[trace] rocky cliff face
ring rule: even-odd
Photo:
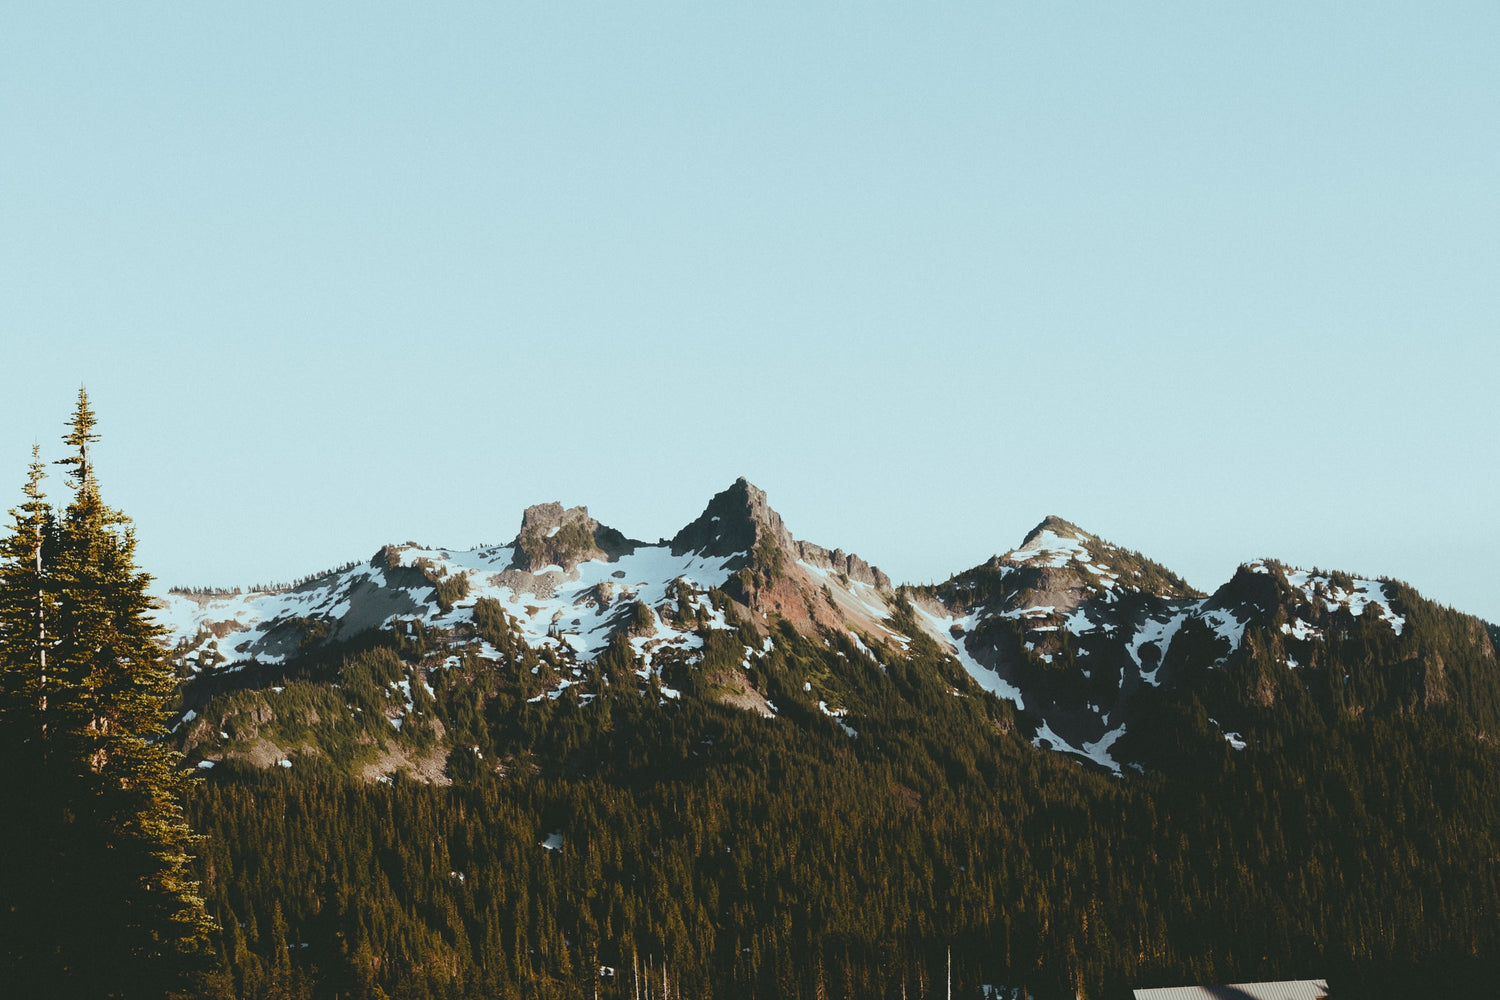
[[[768,501],[766,493],[742,478],[712,499],[701,515],[678,533],[670,542],[673,552],[733,557],[728,565],[736,571],[725,587],[735,601],[761,620],[774,615],[790,621],[800,630],[864,628],[885,631],[877,624],[889,612],[880,594],[891,589],[890,577],[857,556],[795,539]]]
[[[714,496],[700,515],[676,534],[670,544],[674,554],[693,552],[707,556],[742,556],[748,564],[748,555],[760,548],[774,547],[783,551],[794,551],[796,544],[778,513],[769,506],[766,493],[742,477],[728,488]]]

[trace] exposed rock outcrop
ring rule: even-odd
[[[795,552],[796,544],[778,513],[769,506],[766,493],[741,477],[727,489],[715,495],[699,517],[679,531],[670,542],[673,554],[696,552],[706,556],[723,558],[742,553],[751,554],[759,546],[767,542],[786,552]]]
[[[703,555],[723,558],[742,553],[746,555],[743,565],[773,549],[780,552],[786,562],[804,561],[814,566],[847,576],[852,580],[888,591],[892,584],[888,576],[858,556],[794,539],[781,517],[769,504],[765,492],[741,477],[727,489],[714,496],[700,516],[676,534],[670,543],[674,554],[697,552]]]
[[[633,551],[641,543],[627,538],[618,530],[602,525],[590,516],[586,507],[564,508],[559,502],[529,506],[524,513],[520,530],[513,543],[514,551],[511,567],[524,572],[537,573],[549,566],[556,566],[569,573],[581,562],[593,559],[613,561]]]

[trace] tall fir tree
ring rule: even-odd
[[[6,792],[28,795],[34,804],[20,809],[34,835],[47,834],[39,871],[2,888],[13,915],[32,915],[25,947],[5,949],[13,982],[27,982],[28,996],[157,997],[187,986],[207,962],[212,925],[190,871],[192,836],[179,803],[187,779],[178,753],[162,741],[175,678],[161,643],[162,629],[151,619],[150,577],[135,566],[135,537],[128,517],[102,503],[90,455],[97,420],[82,389],[65,441],[75,452],[58,464],[67,466],[73,497],[54,529],[39,495],[38,466],[34,463],[26,501],[14,514],[16,527],[4,546],[5,745],[24,771]],[[36,610],[29,626],[21,613],[25,596]],[[16,898],[22,886],[40,895]]]
[[[63,700],[49,656],[55,637],[56,601],[48,571],[56,553],[56,522],[42,490],[45,470],[35,446],[22,504],[11,512],[11,531],[0,543],[0,903],[0,978],[30,992],[46,982],[32,978],[57,965],[66,924],[58,905],[53,878],[61,861],[56,852],[62,840],[67,809],[59,759],[50,752],[56,730],[51,721]]]
[[[0,751],[15,760],[28,746],[33,753],[42,754],[48,739],[48,656],[56,607],[45,569],[55,552],[56,520],[41,488],[46,473],[35,445],[22,505],[10,512],[13,522],[11,534],[0,540],[0,741]]]

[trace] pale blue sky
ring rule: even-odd
[[[98,404],[105,497],[137,520],[143,565],[168,583],[229,585],[299,576],[408,538],[453,547],[512,538],[525,504],[557,498],[641,538],[671,534],[739,474],[762,485],[797,536],[863,553],[901,580],[939,579],[1012,546],[1048,512],[1154,556],[1209,589],[1254,556],[1405,578],[1436,599],[1500,620],[1500,412],[1493,387],[1500,362],[1500,5],[1476,4],[709,5],[50,4],[0,10],[0,500],[15,503],[33,440],[52,457],[79,382]]]

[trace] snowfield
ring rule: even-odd
[[[506,585],[499,579],[512,561],[513,549],[503,546],[466,550],[407,548],[399,550],[400,565],[409,567],[424,559],[435,576],[467,578],[469,592],[445,614],[437,604],[431,583],[402,588],[389,586],[383,570],[365,563],[291,591],[202,598],[176,592],[162,596],[156,618],[168,631],[167,645],[199,648],[192,661],[199,670],[209,667],[214,652],[225,661],[281,662],[286,655],[266,642],[272,630],[293,618],[308,618],[336,624],[359,609],[358,604],[377,592],[410,604],[410,612],[390,614],[375,624],[388,625],[396,619],[419,618],[432,627],[448,628],[471,621],[475,603],[481,598],[493,598],[518,622],[525,641],[534,648],[567,646],[584,663],[603,650],[615,628],[611,618],[618,608],[638,600],[656,611],[682,583],[698,593],[724,585],[730,575],[727,565],[744,555],[705,559],[691,553],[675,557],[667,546],[644,546],[614,562],[595,560],[581,563],[571,574],[553,565],[534,575],[536,586]],[[667,644],[689,647],[702,642],[692,633],[677,632],[658,623],[657,633],[635,641],[643,653]],[[721,614],[713,613],[713,623],[726,628]]]

